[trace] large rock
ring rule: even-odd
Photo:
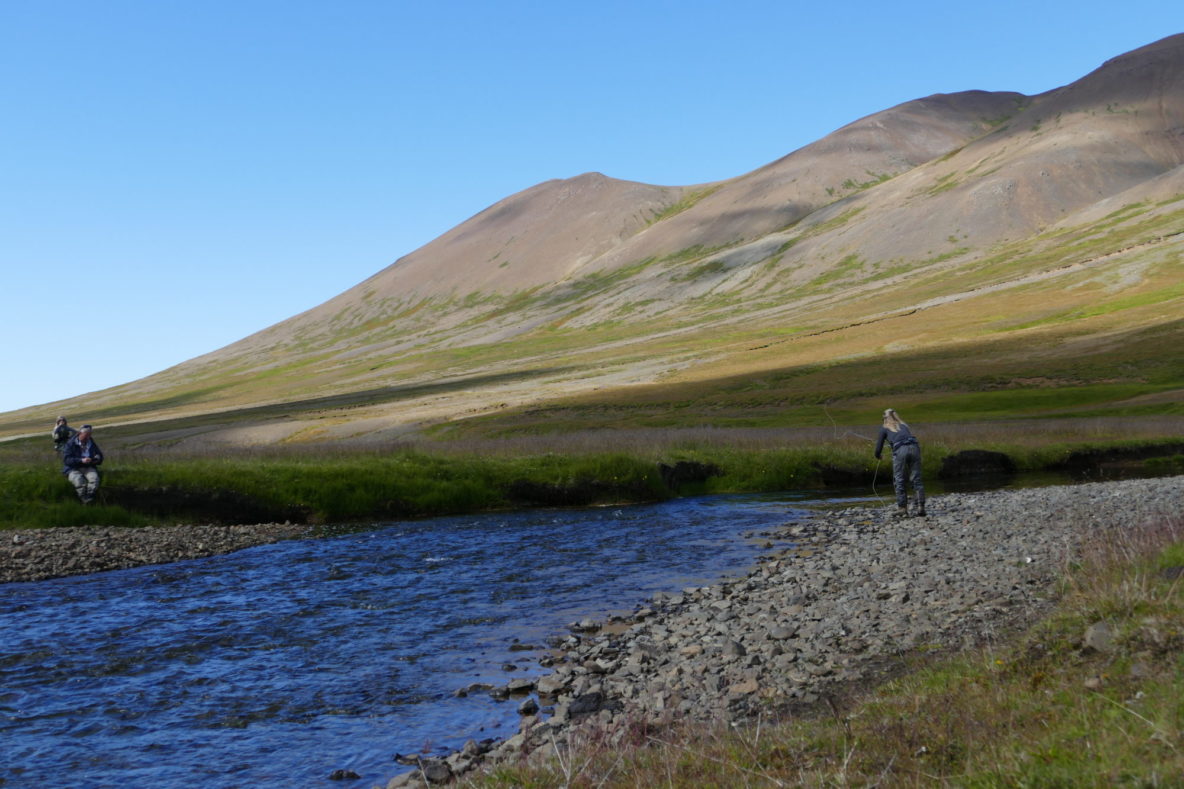
[[[969,477],[995,477],[1008,476],[1017,472],[1014,461],[1005,453],[985,450],[965,450],[944,458],[938,476],[942,479],[963,479]]]
[[[659,463],[659,472],[666,486],[675,492],[680,491],[683,486],[689,484],[702,484],[712,477],[717,476],[722,476],[723,472],[714,464],[691,461],[679,461],[672,465]]]

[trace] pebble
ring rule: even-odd
[[[885,662],[915,649],[964,648],[995,639],[1010,626],[1034,621],[1050,609],[1058,577],[1082,540],[1100,531],[1130,529],[1156,520],[1177,519],[1184,508],[1184,476],[938,496],[927,502],[928,518],[898,518],[894,506],[821,510],[772,534],[786,548],[762,558],[744,578],[652,596],[623,625],[607,631],[588,619],[577,624],[584,637],[563,639],[558,657],[549,657],[553,670],[537,679],[536,688],[555,709],[549,718],[525,715],[516,735],[454,765],[490,773],[500,761],[553,753],[576,740],[620,744],[640,722],[661,725],[676,721],[750,722],[760,716],[818,703],[845,688],[865,686],[883,675]],[[1107,650],[1111,634],[1101,623],[1082,638],[1092,649]],[[420,779],[410,773],[392,778],[389,787],[415,786]]]
[[[127,568],[148,564],[159,564],[226,553],[258,545],[310,536],[310,526],[286,523],[243,525],[187,525],[144,527],[116,527],[96,526],[23,529],[13,533],[11,540],[0,540],[0,583],[29,581]]]

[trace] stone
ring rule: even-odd
[[[346,769],[339,769],[333,771],[329,776],[330,780],[338,781],[349,780],[358,780],[361,776],[352,770]]]
[[[759,683],[754,679],[747,679],[729,686],[729,693],[736,695],[747,695],[755,693],[760,689]]]
[[[1177,565],[1164,568],[1165,569],[1160,570],[1159,575],[1166,580],[1175,581],[1184,578],[1184,566]]]
[[[723,654],[728,657],[742,657],[747,655],[748,653],[745,647],[740,643],[734,640],[727,640],[723,647]]]
[[[1089,652],[1108,653],[1114,651],[1116,634],[1113,627],[1108,622],[1096,622],[1088,628],[1083,638],[1083,651]]]
[[[567,679],[557,674],[550,674],[539,679],[536,684],[536,689],[539,693],[550,696],[555,695],[568,687],[569,683]]]
[[[1007,478],[1017,471],[1014,461],[1005,453],[983,450],[964,450],[944,458],[938,475],[939,479],[955,479],[972,477]]]
[[[450,782],[453,777],[452,770],[446,761],[435,759],[425,760],[421,763],[420,769],[423,776],[430,784],[444,784]]]
[[[569,715],[584,715],[593,713],[598,711],[604,706],[604,694],[600,692],[590,692],[579,696],[571,701],[567,708]]]

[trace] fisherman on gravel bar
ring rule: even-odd
[[[925,495],[922,481],[920,445],[908,426],[893,409],[889,408],[883,413],[883,421],[874,453],[877,460],[881,458],[882,449],[886,441],[890,445],[892,454],[893,480],[897,503],[897,515],[908,516],[907,481],[911,478],[915,499],[914,516],[925,517]]]

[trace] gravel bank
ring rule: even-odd
[[[282,540],[308,536],[310,526],[272,523],[265,524],[225,526],[213,525],[190,525],[132,528],[128,527],[68,527],[44,529],[13,530],[0,532],[0,583],[31,581],[209,556]]]
[[[889,508],[858,508],[820,512],[808,520],[791,523],[768,538],[794,544],[766,557],[744,578],[655,598],[630,616],[604,622],[576,622],[559,655],[542,661],[551,672],[535,679],[516,679],[490,693],[520,706],[520,733],[502,742],[473,742],[446,759],[402,758],[418,768],[390,780],[389,788],[437,782],[505,760],[545,756],[576,738],[614,742],[639,721],[706,720],[740,721],[816,703],[826,694],[865,684],[881,675],[894,656],[916,648],[970,646],[1001,637],[1011,625],[1035,622],[1051,605],[1052,585],[1082,539],[1101,529],[1129,529],[1155,519],[1178,518],[1184,509],[1184,477],[939,496],[930,501],[928,518],[895,519]]]

